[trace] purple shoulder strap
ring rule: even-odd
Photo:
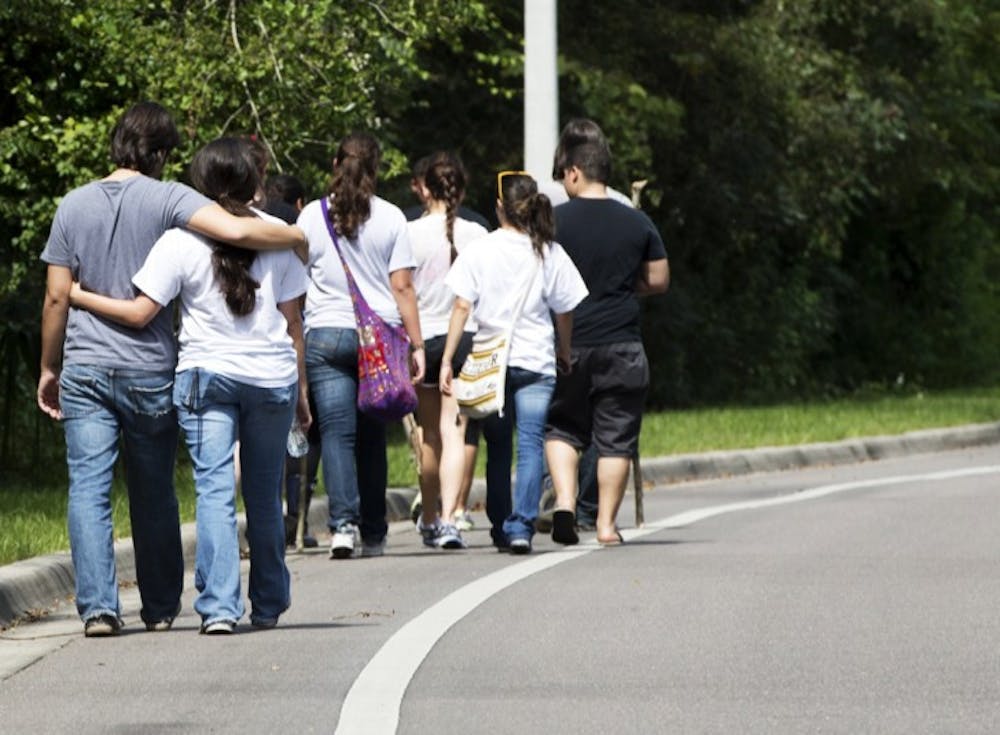
[[[321,200],[321,208],[324,220],[331,238],[340,258],[345,271],[349,289],[355,309],[356,315],[358,310],[359,303],[364,305],[364,309],[370,309],[357,284],[342,252],[334,225],[329,215],[329,208],[328,197],[324,196]]]

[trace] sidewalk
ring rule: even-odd
[[[1000,443],[1000,422],[941,429],[915,431],[896,436],[882,436],[787,447],[774,447],[650,458],[641,461],[644,483],[658,486],[688,481],[819,466],[845,464],[966,448]],[[7,627],[14,619],[39,613],[71,600],[74,587],[73,571],[69,553],[65,552],[21,561],[0,567],[0,628]],[[387,499],[388,519],[395,524],[389,534],[410,530],[409,513],[411,503],[418,490],[411,488],[390,488]],[[135,580],[134,558],[130,539],[124,539],[115,544],[119,580]],[[327,512],[326,497],[315,499],[310,508],[309,523],[312,528],[325,528]],[[186,562],[193,562],[195,545],[195,526],[191,522],[181,527]],[[485,482],[477,479],[473,484],[470,505],[482,504],[485,496]]]

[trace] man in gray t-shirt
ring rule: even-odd
[[[173,374],[177,356],[170,309],[164,309],[144,330],[133,330],[69,306],[69,291],[75,279],[87,290],[118,298],[131,298],[136,294],[131,282],[156,240],[169,228],[186,226],[211,237],[258,249],[305,245],[299,228],[233,216],[189,186],[158,181],[168,154],[181,141],[168,111],[150,101],[131,107],[112,132],[111,157],[117,168],[107,177],[67,193],[58,207],[42,258],[49,266],[42,318],[42,357],[37,399],[41,410],[64,423],[69,474],[68,526],[76,580],[76,602],[87,636],[116,635],[122,624],[114,557],[110,491],[120,440],[126,469],[137,577],[142,604],[141,617],[148,630],[168,630],[180,608],[184,566],[173,476],[178,430],[172,399]]]

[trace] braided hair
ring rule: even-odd
[[[466,173],[461,161],[457,155],[449,152],[441,151],[432,155],[424,178],[424,183],[433,198],[445,204],[446,224],[446,236],[451,246],[451,259],[453,262],[457,254],[454,239],[454,225],[459,205],[464,195],[466,182]]]

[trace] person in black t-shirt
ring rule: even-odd
[[[571,369],[559,375],[546,426],[546,455],[557,497],[551,537],[561,544],[577,543],[574,519],[579,452],[592,444],[597,450],[599,506],[596,528],[598,542],[607,545],[622,543],[615,523],[628,477],[630,463],[637,450],[643,405],[649,381],[649,368],[641,339],[638,295],[666,292],[669,282],[668,257],[658,231],[646,215],[608,197],[606,183],[610,175],[611,154],[602,134],[581,140],[565,132],[556,153],[556,167],[571,201],[555,208],[557,241],[564,247],[583,277],[590,294],[574,311]]]

